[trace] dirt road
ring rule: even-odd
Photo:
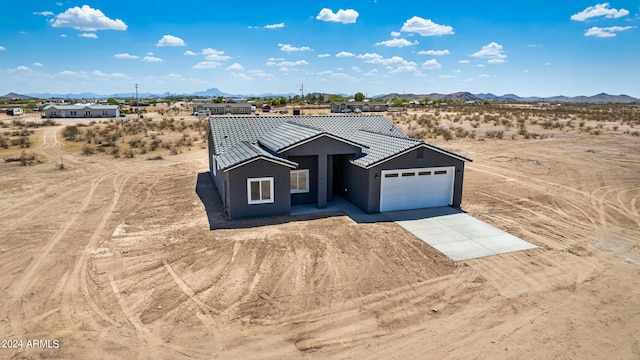
[[[200,174],[207,170],[206,150],[196,150],[154,161],[68,154],[58,136],[62,126],[37,130],[44,163],[30,168],[0,163],[0,293],[0,340],[22,340],[22,346],[0,349],[0,358],[26,357],[175,359],[184,358],[449,358],[454,359],[537,358],[541,359],[604,358],[634,359],[640,357],[640,162],[640,146],[637,140],[622,142],[614,135],[591,136],[575,133],[542,140],[458,140],[437,144],[475,159],[466,169],[463,209],[470,214],[538,246],[532,250],[455,263],[392,223],[358,224],[344,216],[298,219],[277,218],[238,222],[238,228],[208,230],[215,214],[208,215],[196,189]],[[46,348],[25,345],[36,338]],[[63,160],[64,171],[55,167]]]

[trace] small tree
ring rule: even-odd
[[[359,92],[357,92],[354,96],[354,100],[357,101],[364,101],[365,99],[365,95],[363,93]]]

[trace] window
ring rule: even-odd
[[[399,176],[399,174],[397,173],[388,173],[390,174],[385,174],[385,178],[395,178]]]
[[[429,171],[422,171],[417,174],[420,176],[426,176],[431,175],[431,172]]]
[[[91,115],[91,111],[85,111],[85,116],[90,117]]]
[[[438,170],[440,171],[435,171],[434,174],[437,175],[442,175],[447,174],[447,171],[445,170]]]
[[[73,111],[70,111],[70,116],[77,116],[77,112],[75,110],[71,110]]]
[[[262,178],[251,178],[247,179],[248,203],[251,204],[257,204],[272,203],[274,202],[273,195],[273,177],[266,177]]]
[[[405,172],[407,173],[402,173],[403,178],[404,177],[415,176],[415,172]]]
[[[103,116],[107,116],[108,114],[109,113],[105,110],[103,110],[102,113]]]
[[[301,170],[292,170],[290,174],[290,193],[309,193],[309,169],[303,169]]]

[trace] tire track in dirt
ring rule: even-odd
[[[75,211],[74,215],[58,230],[41,250],[34,260],[30,263],[22,274],[12,286],[11,301],[13,309],[10,314],[10,320],[11,326],[14,332],[18,332],[21,321],[23,295],[34,280],[33,278],[37,271],[53,249],[66,234],[69,229],[74,225],[80,216],[85,213],[92,201],[99,184],[103,182],[108,175],[103,175],[92,183],[89,190],[83,202]]]
[[[91,309],[96,314],[109,325],[115,325],[116,321],[111,318],[95,304],[90,295],[87,284],[87,262],[97,248],[98,243],[106,226],[117,206],[121,195],[125,186],[129,180],[141,171],[128,174],[118,185],[118,177],[123,174],[114,175],[112,187],[113,193],[111,203],[101,218],[100,222],[93,233],[83,251],[76,262],[70,277],[64,287],[62,302],[62,307],[65,320],[69,326],[73,321],[72,318],[73,310],[80,311],[78,304],[80,300],[76,296],[81,289],[84,299]],[[102,329],[96,322],[92,321],[94,329],[99,330]],[[86,319],[89,317],[86,313],[82,318]]]

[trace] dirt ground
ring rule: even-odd
[[[33,151],[41,155],[43,163],[26,167],[0,162],[0,358],[277,359],[291,358],[460,359],[639,359],[640,351],[640,138],[608,132],[597,136],[581,131],[560,131],[545,139],[471,139],[437,140],[433,143],[472,158],[466,169],[462,210],[539,247],[531,250],[455,263],[393,223],[359,224],[342,215],[313,218],[275,218],[226,222],[215,210],[221,206],[205,174],[208,167],[206,150],[198,148],[156,161],[87,156],[68,151],[60,136],[63,125],[36,129]]]

